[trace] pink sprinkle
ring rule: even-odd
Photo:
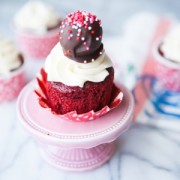
[[[84,11],[76,11],[78,12],[71,13],[68,15],[67,16],[65,20],[65,21],[67,24],[68,25],[72,25],[70,26],[76,25],[80,27],[84,27],[88,25],[88,22],[92,23],[95,22],[96,18],[97,19],[95,15],[92,14]]]
[[[92,29],[91,34],[94,34],[96,32],[93,30]]]

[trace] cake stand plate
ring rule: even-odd
[[[86,122],[74,122],[69,120],[65,120],[61,119],[58,115],[52,114],[50,110],[45,109],[40,106],[38,102],[38,98],[34,91],[36,85],[36,81],[32,81],[23,89],[18,98],[17,105],[18,119],[19,117],[20,122],[24,127],[39,143],[39,147],[41,154],[45,160],[55,167],[65,170],[70,171],[82,171],[91,170],[100,166],[110,159],[115,149],[115,141],[124,131],[128,129],[131,121],[134,107],[134,103],[133,98],[130,92],[121,84],[117,84],[120,88],[124,95],[123,100],[119,106],[113,110],[106,114],[95,120],[90,121]]]

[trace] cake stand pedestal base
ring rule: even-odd
[[[88,149],[77,148],[75,149],[67,149],[51,146],[44,146],[40,147],[40,152],[42,156],[48,163],[57,168],[67,171],[86,171],[94,169],[101,166],[102,165],[110,159],[113,154],[115,150],[115,141],[111,143],[104,144]]]

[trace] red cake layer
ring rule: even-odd
[[[46,84],[47,93],[48,99],[53,111],[59,114],[63,114],[67,113],[71,111],[77,111],[78,114],[85,113],[92,110],[97,111],[109,104],[111,97],[113,84],[114,76],[114,71],[113,67],[107,69],[109,73],[109,74],[104,81],[97,83],[91,82],[89,81],[85,82],[83,89],[77,86],[68,86],[62,83],[58,82],[53,82],[47,81]]]

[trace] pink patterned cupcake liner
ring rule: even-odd
[[[24,65],[20,65],[22,66],[17,70],[11,73],[5,77],[1,77],[0,80],[0,103],[1,103],[14,100],[16,98],[23,87],[25,83],[25,76],[24,69]]]
[[[160,43],[157,43],[155,47],[154,48],[154,57],[156,61],[155,70],[156,76],[161,85],[165,88],[175,92],[180,92],[180,64],[176,63],[165,58],[160,51],[159,46],[160,48]]]
[[[58,31],[58,27],[57,29],[48,31],[47,33],[42,35],[30,33],[28,32],[16,31],[17,41],[19,45],[22,52],[26,55],[32,58],[39,59],[47,57],[50,52],[55,45],[56,45],[59,40]]]
[[[122,101],[123,99],[123,92],[118,88],[114,85],[113,90],[112,97],[111,95],[111,100],[110,104],[104,107],[100,110],[95,112],[96,111],[92,110],[86,113],[81,114],[77,114],[77,112],[76,111],[72,111],[66,114],[60,115],[62,114],[57,114],[53,111],[52,110],[50,105],[48,102],[47,94],[46,91],[45,84],[47,80],[47,75],[43,68],[42,70],[41,68],[41,79],[37,78],[39,89],[35,90],[36,95],[37,94],[39,101],[40,106],[49,110],[54,114],[55,114],[61,118],[61,119],[70,120],[77,122],[81,122],[90,121],[95,119],[107,113],[118,106]]]

